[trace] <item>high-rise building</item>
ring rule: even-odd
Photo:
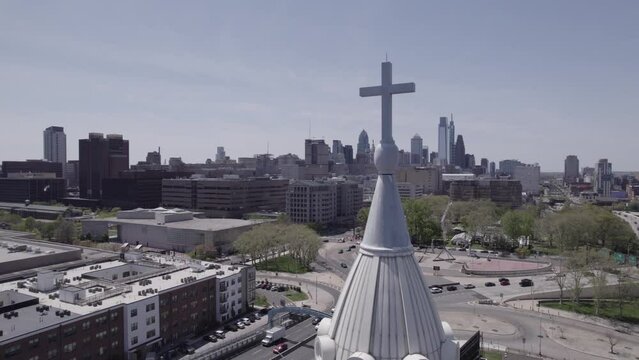
[[[80,196],[84,198],[100,199],[102,191],[102,178],[118,178],[120,172],[129,169],[129,141],[123,139],[122,135],[110,134],[105,138],[102,133],[90,133],[88,139],[79,139],[79,176]]]
[[[328,145],[322,140],[316,140],[307,139],[305,142],[305,160],[307,165],[328,165],[329,161],[330,153],[330,149]]]
[[[48,161],[53,162],[65,164],[67,159],[66,154],[66,136],[64,132],[64,128],[57,126],[52,126],[45,129],[43,133],[44,143],[44,159]]]
[[[464,164],[463,168],[470,169],[474,168],[475,166],[475,159],[474,154],[465,154]]]
[[[429,158],[429,150],[428,146],[423,146],[422,151],[422,160],[424,164],[426,164],[430,163]]]
[[[411,140],[410,163],[416,165],[422,165],[423,161],[422,162],[423,140],[419,135],[420,134],[415,134]]]
[[[508,175],[512,176],[514,172],[514,168],[517,166],[521,166],[525,165],[525,164],[517,160],[511,159],[507,160],[503,160],[499,162],[499,170],[500,174]]]
[[[363,129],[359,136],[358,140],[357,149],[357,155],[362,154],[368,154],[370,149],[369,138],[367,132]]]
[[[430,163],[435,164],[438,158],[438,152],[433,151],[433,152],[430,153]]]
[[[579,161],[577,155],[568,155],[565,160],[564,173],[564,183],[568,184],[573,183],[578,181],[579,175]]]
[[[494,178],[496,175],[496,166],[495,162],[491,161],[489,165],[489,172],[490,176]]]
[[[449,164],[454,165],[455,155],[455,145],[456,147],[455,138],[455,127],[452,114],[451,113],[450,123],[449,121],[448,130],[448,152],[447,156],[448,162]]]
[[[148,152],[146,158],[146,163],[150,165],[161,165],[161,159],[160,148],[157,149],[159,150],[151,152]]]
[[[605,197],[610,197],[612,186],[613,181],[612,164],[606,159],[600,159],[595,166],[594,183],[594,189],[600,196]]]
[[[448,135],[448,119],[445,117],[440,117],[440,122],[438,128],[438,157],[439,165],[448,165],[448,159],[447,155],[449,150],[448,145],[449,140]]]
[[[465,147],[463,137],[460,133],[457,137],[457,140],[455,146],[455,153],[453,158],[452,165],[455,165],[460,167],[463,168],[465,167]]]
[[[343,147],[345,162],[347,164],[353,164],[353,158],[354,160],[353,153],[353,149],[352,145],[346,145]]]
[[[487,158],[481,158],[480,164],[483,169],[484,167],[485,173],[488,171],[489,163]]]
[[[218,163],[224,163],[226,160],[226,155],[225,150],[223,146],[218,146],[215,158],[215,162]]]
[[[534,164],[530,165],[521,165],[515,166],[511,179],[520,181],[522,187],[522,191],[528,194],[538,195],[540,191],[540,168],[538,164]]]

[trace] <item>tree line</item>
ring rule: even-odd
[[[234,243],[234,247],[238,252],[249,256],[254,265],[257,259],[267,261],[271,257],[282,255],[285,252],[302,265],[308,267],[315,259],[322,244],[319,236],[311,229],[304,225],[275,222],[271,222],[256,226],[250,230],[242,233]]]

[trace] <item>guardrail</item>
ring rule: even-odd
[[[263,339],[265,335],[265,331],[258,331],[247,336],[233,341],[233,343],[229,344],[213,350],[201,355],[190,358],[193,360],[215,360],[219,359],[226,358],[235,353],[245,350],[246,347],[252,345],[259,343]]]

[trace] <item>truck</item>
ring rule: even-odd
[[[265,337],[262,341],[262,345],[265,346],[269,346],[274,344],[285,336],[285,328],[281,327],[274,327],[272,328],[267,330],[266,333]]]

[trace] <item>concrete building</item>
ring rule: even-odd
[[[537,195],[539,194],[541,185],[540,180],[540,168],[538,164],[533,164],[531,165],[515,166],[512,176],[512,180],[517,180],[521,183],[522,191],[528,194]]]
[[[454,161],[456,152],[455,147],[456,147],[455,138],[455,125],[454,123],[452,114],[451,113],[450,121],[448,127],[448,150],[447,154],[448,164],[450,165],[454,165]]]
[[[67,160],[66,151],[66,135],[63,127],[56,126],[52,126],[45,129],[43,133],[44,154],[43,158],[48,161],[65,164]]]
[[[218,145],[217,150],[215,157],[215,162],[219,164],[221,163],[225,163],[227,160],[227,158],[224,147],[223,146],[219,146]]]
[[[466,155],[464,141],[463,137],[460,133],[457,137],[457,140],[455,146],[454,160],[453,158],[452,165],[454,165],[458,166],[463,169],[464,167],[465,169],[466,161],[465,163]]]
[[[121,253],[122,259],[69,268],[65,272],[39,271],[34,279],[5,282],[0,285],[0,310],[7,315],[0,323],[0,353],[2,358],[67,360],[72,359],[124,359],[133,360],[144,359],[164,347],[175,346],[186,339],[218,325],[249,310],[254,301],[255,271],[253,267],[224,265],[208,262],[192,262],[176,261],[170,257],[130,251]]]
[[[114,134],[110,134],[105,137],[100,133],[90,133],[88,139],[79,139],[79,176],[80,198],[100,199],[102,195],[102,179],[107,178],[118,178],[120,172],[129,169],[129,141],[123,139],[122,135]]]
[[[82,252],[80,248],[57,243],[39,241],[35,241],[32,234],[1,230],[0,233],[0,275],[41,267],[73,261],[82,259]]]
[[[491,161],[489,164],[489,173],[491,178],[494,178],[496,175],[496,166],[495,162]]]
[[[292,182],[289,186],[286,198],[286,213],[294,223],[299,223],[332,224],[336,223],[351,224],[355,219],[363,203],[363,189],[353,182],[338,180],[328,180],[324,181],[298,181]]]
[[[262,221],[231,219],[207,219],[195,218],[193,212],[179,209],[169,210],[162,208],[154,209],[138,209],[119,212],[116,217],[100,219],[88,219],[82,221],[82,232],[84,236],[90,235],[92,239],[102,239],[111,229],[115,230],[117,240],[122,243],[135,244],[161,249],[183,252],[190,252],[199,245],[203,245],[205,249],[216,250],[218,254],[226,254],[233,250],[233,243],[240,234],[251,229]]]
[[[343,148],[344,156],[346,165],[347,164],[353,164],[354,160],[353,153],[353,149],[352,145],[345,145]]]
[[[412,183],[404,182],[397,182],[397,187],[399,195],[401,199],[412,199],[424,196],[423,187]]]
[[[415,165],[419,166],[423,165],[423,159],[422,155],[423,151],[423,139],[418,135],[420,134],[415,134],[411,140],[410,163],[411,165]]]
[[[565,160],[564,165],[564,183],[569,184],[577,182],[580,176],[579,171],[579,158],[575,155],[568,155]]]
[[[167,179],[188,177],[193,174],[189,172],[176,172],[157,170],[128,170],[120,172],[120,178],[106,178],[102,180],[102,206],[111,208],[116,207],[126,210],[137,208],[154,208],[162,205],[162,180]]]
[[[469,180],[453,181],[450,183],[449,194],[451,201],[458,201],[483,200],[489,200],[494,202],[498,205],[510,208],[516,208],[522,205],[522,187],[520,182],[516,180],[507,180],[486,179],[482,180]]]
[[[428,146],[423,146],[422,151],[422,159],[423,165],[427,165],[430,164],[429,157],[429,150]]]
[[[440,167],[399,167],[395,175],[395,177],[399,183],[410,183],[418,186],[421,190],[422,194],[440,194],[442,191],[442,173]],[[401,193],[401,186],[400,191]]]
[[[598,193],[602,197],[607,198],[611,196],[611,192],[613,183],[613,179],[612,164],[608,162],[608,159],[600,159],[595,166],[594,179],[594,191]]]
[[[448,153],[449,149],[448,142],[449,144],[448,129],[448,119],[445,117],[440,117],[440,120],[438,128],[438,151],[437,155],[438,161],[440,166],[444,166],[448,164]]]
[[[208,217],[242,218],[243,214],[260,211],[283,211],[286,203],[286,195],[289,179],[251,178],[237,178],[227,177],[225,178],[168,179],[162,179],[162,205],[168,207],[176,207],[193,210],[201,211]]]
[[[515,167],[517,166],[521,166],[525,165],[525,164],[517,160],[511,159],[507,160],[503,160],[499,162],[499,173],[503,175],[508,175],[512,176],[514,172]]]

